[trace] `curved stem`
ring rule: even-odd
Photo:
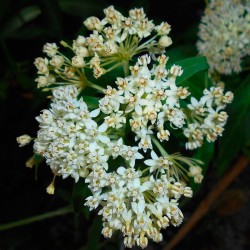
[[[31,217],[24,219],[12,222],[5,224],[0,225],[0,231],[2,231],[18,227],[33,223],[39,221],[50,218],[63,215],[70,213],[74,212],[73,211],[71,206],[67,206],[51,212],[49,212]]]
[[[158,149],[162,155],[164,158],[164,156],[168,156],[168,154],[159,142],[154,136],[151,136],[151,138],[153,142]]]

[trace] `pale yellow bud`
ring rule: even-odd
[[[19,147],[22,147],[28,144],[32,141],[32,139],[29,135],[25,134],[21,136],[16,138],[17,141],[19,145]]]
[[[165,35],[166,36],[163,36],[159,39],[158,44],[159,46],[164,48],[170,46],[172,43],[172,39],[169,37]]]
[[[51,195],[53,195],[55,191],[55,179],[56,175],[54,175],[52,182],[50,184],[46,189],[47,193]]]

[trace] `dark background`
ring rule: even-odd
[[[47,42],[58,42],[63,39],[69,41],[83,32],[82,21],[93,15],[103,18],[102,9],[112,4],[126,16],[130,8],[137,7],[143,7],[149,19],[153,19],[156,24],[165,21],[172,25],[171,37],[173,41],[173,46],[193,45],[191,50],[186,53],[190,55],[196,56],[195,44],[197,37],[197,28],[205,6],[205,1],[193,0],[165,1],[163,7],[163,1],[150,0],[146,1],[98,1],[43,0],[39,1],[31,0],[5,0],[0,2],[0,31],[1,53],[0,100],[1,163],[0,168],[0,224],[6,223],[60,208],[67,205],[73,188],[73,179],[62,181],[58,178],[56,185],[56,195],[51,196],[46,193],[46,188],[52,180],[52,175],[48,166],[43,163],[37,171],[37,180],[35,176],[35,171],[25,167],[25,162],[32,154],[32,145],[20,149],[16,142],[16,137],[25,133],[35,136],[38,127],[35,118],[43,108],[47,107],[46,95],[38,91],[35,84],[36,70],[33,64],[34,58],[42,56],[42,46]],[[250,217],[248,212],[250,208],[248,184],[250,172],[248,168],[223,195],[207,215],[182,242],[176,249],[200,250],[204,249],[241,250],[250,248]],[[93,227],[93,221],[97,222],[93,212],[87,220],[82,214],[74,215],[72,214],[43,221],[7,231],[0,232],[0,249],[26,250],[59,249],[79,250],[83,249],[92,250],[91,241],[100,241],[99,249],[119,249],[118,237],[114,237],[111,241],[103,240],[98,227]],[[214,173],[214,167],[212,163],[201,189],[191,202],[183,209],[186,221],[195,208],[211,189],[218,180]],[[174,235],[177,229],[169,228],[164,231],[164,239],[162,243],[149,245],[148,249],[161,249]]]

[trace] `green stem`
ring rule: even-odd
[[[105,89],[104,88],[100,86],[95,84],[88,81],[88,82],[87,86],[95,89],[101,92],[103,92]]]
[[[72,208],[71,206],[67,206],[51,212],[49,212],[35,216],[20,220],[12,222],[5,224],[0,225],[0,231],[8,230],[9,229],[18,227],[33,223],[33,222],[42,221],[42,220],[58,216],[64,215],[70,213],[72,213]]]
[[[163,157],[168,156],[168,154],[159,142],[154,136],[151,136],[151,138],[153,142],[158,149],[162,155]]]
[[[129,76],[129,61],[125,60],[123,62],[123,68],[125,76],[125,77]]]

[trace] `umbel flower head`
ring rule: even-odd
[[[200,54],[206,56],[211,68],[211,72],[215,71],[221,74],[229,75],[233,73],[239,73],[242,69],[241,64],[244,57],[250,54],[250,6],[249,1],[239,0],[211,0],[207,6],[199,28],[197,47]]]
[[[178,78],[183,74],[183,69],[178,65],[167,66],[168,57],[161,53],[173,42],[168,36],[171,27],[164,22],[156,26],[146,16],[142,8],[129,10],[129,17],[125,17],[111,6],[104,10],[105,16],[101,21],[96,17],[90,17],[83,22],[90,32],[90,36],[78,36],[71,46],[64,42],[60,43],[72,50],[72,57],[67,57],[60,52],[57,45],[53,43],[47,43],[44,48],[47,58],[36,58],[35,63],[38,70],[38,88],[52,91],[52,100],[49,108],[43,110],[36,119],[39,123],[39,130],[34,141],[34,153],[43,157],[53,173],[54,177],[47,189],[48,194],[55,194],[55,175],[63,178],[72,177],[76,182],[84,181],[91,192],[85,203],[91,210],[98,209],[98,214],[103,217],[103,236],[110,238],[115,231],[121,231],[124,237],[124,245],[131,248],[136,245],[145,248],[148,244],[149,239],[159,243],[163,237],[161,231],[171,225],[178,226],[183,222],[183,214],[179,207],[181,197],[192,197],[192,190],[188,185],[189,178],[193,178],[194,182],[199,183],[203,180],[201,161],[183,155],[178,152],[170,153],[169,140],[176,137],[185,139],[186,150],[192,150],[202,146],[204,141],[213,142],[222,135],[227,119],[227,114],[223,109],[233,100],[233,95],[230,91],[225,93],[221,87],[212,87],[204,89],[202,96],[195,97],[187,87],[177,83]],[[95,78],[122,65],[124,69],[124,75],[120,75],[111,86],[103,82],[104,89],[87,78],[87,69],[92,69]],[[81,90],[88,86],[98,90],[96,105],[88,101]],[[33,138],[26,135],[16,138],[21,146],[28,144]],[[34,156],[27,165],[34,165]],[[131,58],[137,63],[130,66]]]
[[[83,88],[91,84],[86,77],[85,69],[92,69],[95,77],[98,78],[102,75],[122,65],[128,74],[128,62],[134,57],[142,53],[149,53],[156,60],[155,54],[160,54],[165,52],[165,48],[172,44],[172,40],[168,35],[171,29],[170,25],[166,22],[162,22],[161,24],[156,26],[153,21],[148,19],[145,14],[143,8],[136,8],[129,11],[129,17],[123,16],[119,11],[115,10],[113,6],[110,6],[104,10],[105,17],[101,20],[96,17],[90,17],[85,20],[84,24],[90,32],[89,36],[78,36],[71,46],[64,42],[61,42],[62,45],[70,49],[72,53],[72,57],[67,57],[60,52],[58,46],[54,43],[46,43],[43,50],[48,56],[44,58],[36,58],[35,65],[37,67],[39,76],[36,80],[38,83],[38,87],[48,91],[48,87],[53,87],[64,84],[73,84]]]
[[[173,130],[179,129],[187,139],[186,148],[193,149],[200,147],[205,139],[210,142],[216,141],[217,136],[221,136],[227,117],[226,112],[222,111],[228,103],[232,101],[233,96],[231,92],[224,93],[220,87],[214,87],[204,90],[203,95],[198,101],[187,88],[176,84],[176,79],[183,73],[183,69],[177,65],[172,65],[168,70],[166,65],[168,58],[164,55],[159,56],[154,65],[150,67],[151,59],[150,55],[144,55],[137,60],[136,64],[130,67],[131,75],[124,78],[117,78],[115,88],[108,86],[103,92],[104,96],[99,101],[98,107],[91,111],[82,97],[78,97],[80,92],[75,85],[62,86],[53,90],[53,96],[50,108],[45,110],[36,118],[39,123],[40,129],[34,144],[35,153],[43,156],[55,175],[60,175],[64,178],[71,176],[78,182],[80,177],[84,177],[85,182],[92,193],[86,200],[86,205],[93,209],[99,209],[99,213],[103,218],[103,228],[102,232],[105,237],[111,237],[115,231],[122,231],[125,246],[130,247],[137,245],[143,248],[147,246],[149,238],[157,242],[162,240],[161,230],[171,225],[178,226],[183,222],[183,216],[178,201],[182,196],[192,197],[192,189],[186,185],[190,177],[199,184],[203,178],[201,166],[202,162],[182,155],[178,153],[169,154],[162,144],[174,136]],[[52,184],[46,189],[50,193],[54,193],[54,178]],[[128,133],[135,136],[129,140],[125,140]]]

